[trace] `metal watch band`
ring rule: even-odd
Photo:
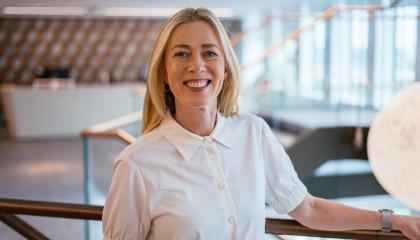
[[[381,230],[384,232],[391,232],[392,227],[391,222],[391,216],[393,213],[393,211],[388,209],[379,209],[381,210],[377,210],[381,213]]]

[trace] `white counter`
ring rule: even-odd
[[[138,110],[142,105],[143,98],[141,93],[144,92],[145,86],[141,85],[96,85],[76,86],[75,88],[51,90],[52,89],[34,89],[30,86],[26,87],[17,87],[5,85],[0,88],[0,90],[3,106],[9,131],[12,136],[21,139],[51,138],[66,137],[78,137],[81,130],[94,124],[110,120]]]

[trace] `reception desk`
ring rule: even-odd
[[[5,85],[1,87],[1,96],[6,118],[8,128],[11,136],[20,139],[57,138],[71,138],[78,137],[81,130],[92,125],[119,117],[138,110],[142,107],[143,95],[146,86],[138,84],[126,85],[79,85],[72,88],[56,89],[41,88],[39,89],[28,86],[21,86]]]

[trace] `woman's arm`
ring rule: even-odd
[[[108,196],[103,210],[102,223],[103,231],[105,240],[141,240],[146,239],[151,223],[150,214],[148,210],[148,200],[146,195],[146,191],[143,179],[139,170],[135,164],[129,159],[119,160],[115,163],[112,180]]]
[[[369,211],[351,207],[324,199],[314,197],[308,194],[308,195],[301,204],[289,213],[289,215],[304,225],[311,228],[321,230],[339,231],[363,229],[370,230],[377,230],[381,229],[381,213],[374,211]],[[418,217],[396,215],[392,215],[391,218],[392,229],[399,230],[405,235],[411,239],[420,239],[420,218]]]

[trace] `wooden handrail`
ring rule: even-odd
[[[0,221],[4,223],[21,235],[27,239],[34,240],[48,240],[49,238],[37,230],[26,222],[19,218],[11,214],[0,213]]]
[[[373,12],[385,9],[386,7],[382,5],[371,5],[367,6],[361,5],[346,5],[342,7],[342,10],[350,11],[357,10],[364,10],[368,12]]]
[[[86,131],[93,132],[99,132],[106,131],[118,128],[132,123],[138,121],[140,121],[142,117],[142,111],[137,111],[117,118],[102,123],[96,124],[86,129]]]
[[[6,199],[0,199],[0,213],[17,214],[54,217],[93,220],[101,220],[102,216],[103,207],[90,205],[63,203],[37,201]],[[266,233],[286,235],[314,236],[323,237],[327,237],[349,239],[379,239],[386,240],[407,239],[398,231],[394,231],[390,233],[383,233],[379,231],[364,230],[335,232],[329,231],[322,231],[310,229],[293,220],[266,218]]]
[[[83,130],[82,129],[81,136],[84,137],[90,137],[113,138],[117,138],[128,144],[130,144],[134,142],[136,138],[124,130],[118,127],[121,127],[138,121],[139,123],[142,119],[142,111],[136,111],[138,112],[131,113],[126,115],[112,120],[97,124]]]
[[[81,133],[81,136],[84,137],[89,137],[108,138],[116,138],[124,142],[125,143],[130,144],[134,142],[136,138],[122,129],[117,129],[113,130],[109,130],[101,132],[95,132],[87,130],[83,130]]]
[[[61,203],[54,202],[36,201],[27,200],[7,199],[0,198],[0,213],[19,214],[27,215],[44,216],[64,218],[82,219],[91,220],[101,220],[103,207],[99,206],[79,204]]]
[[[269,233],[279,235],[289,235],[308,236],[312,236],[330,238],[353,239],[367,240],[376,239],[387,240],[408,239],[399,231],[393,231],[389,233],[385,233],[380,231],[366,230],[342,231],[323,231],[311,229],[304,226],[294,220],[282,219],[278,219],[266,218],[266,233]]]

